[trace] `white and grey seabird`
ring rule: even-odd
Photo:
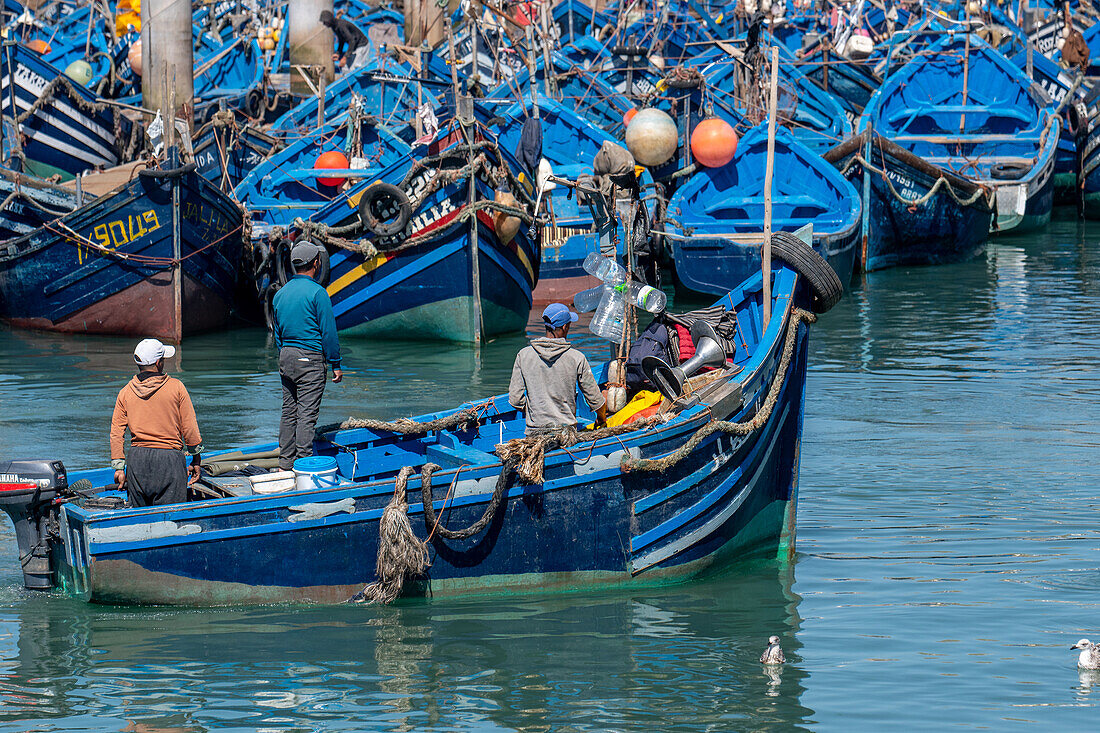
[[[768,641],[768,646],[761,655],[760,662],[767,665],[773,665],[782,664],[786,661],[783,651],[780,646],[780,640],[778,636],[772,635]]]
[[[1087,639],[1082,639],[1070,648],[1076,650],[1081,650],[1078,659],[1078,668],[1086,670],[1100,670],[1100,646],[1091,642]]]

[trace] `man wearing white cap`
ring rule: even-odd
[[[113,413],[110,437],[112,465],[117,486],[126,488],[132,506],[162,505],[187,501],[187,486],[200,477],[200,457],[203,447],[194,409],[188,393],[182,382],[164,373],[164,360],[175,355],[175,348],[154,339],[145,339],[138,344],[133,355],[139,373],[119,392]],[[128,428],[132,437],[129,455],[125,454],[125,433]],[[193,457],[189,470],[186,464],[184,449]]]
[[[337,384],[342,378],[340,349],[332,303],[325,289],[314,279],[320,265],[321,247],[307,240],[296,242],[291,251],[291,261],[296,273],[276,294],[273,300],[275,345],[279,350],[279,367],[283,390],[283,400],[279,436],[280,450],[279,467],[284,470],[291,470],[296,459],[312,455],[314,433],[326,380],[326,363],[332,367],[332,381]]]

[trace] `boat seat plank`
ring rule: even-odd
[[[453,468],[468,465],[487,465],[495,462],[495,458],[490,454],[468,445],[458,443],[454,445],[436,444],[426,446],[426,460],[434,462],[444,468]]]

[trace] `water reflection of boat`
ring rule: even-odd
[[[207,730],[217,724],[259,727],[281,716],[281,728],[319,728],[327,720],[384,716],[393,729],[464,726],[521,730],[560,729],[567,719],[587,719],[594,728],[615,728],[615,721],[639,713],[634,686],[643,687],[653,713],[701,731],[716,720],[737,720],[744,728],[762,729],[775,719],[796,730],[814,716],[801,702],[808,676],[799,663],[800,599],[792,590],[794,568],[766,562],[736,565],[733,576],[666,591],[574,598],[407,605],[376,613],[360,607],[177,610],[82,607],[43,598],[16,601],[19,619],[11,624],[11,649],[5,649],[5,716],[24,716],[58,725],[89,713],[99,700],[112,700],[135,724]],[[757,662],[763,640],[773,633],[781,636],[789,661],[771,679]],[[461,688],[464,705],[440,704],[440,668]]]

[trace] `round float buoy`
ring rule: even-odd
[[[980,3],[976,0],[971,0],[966,4],[966,8],[969,15],[973,16],[977,16],[981,14],[982,8]]]
[[[675,154],[678,144],[678,132],[674,121],[670,115],[660,109],[648,108],[640,111],[632,118],[626,129],[625,140],[628,150],[639,164],[649,167],[659,166],[668,161]]]
[[[521,221],[519,217],[497,210],[493,214],[494,228],[498,237],[503,244],[510,244],[520,229]],[[494,198],[495,202],[504,206],[519,208],[519,204],[512,193],[505,191],[497,191]]]
[[[127,55],[128,62],[133,73],[138,76],[142,76],[142,49],[140,38],[131,45]]]
[[[51,45],[42,39],[33,39],[26,45],[29,49],[37,53],[44,55],[51,51]]]
[[[626,388],[614,385],[608,387],[606,398],[608,412],[613,414],[623,409],[627,403]]]
[[[277,43],[279,41],[281,33],[280,29],[277,28],[272,31],[271,37],[273,41]]]
[[[87,62],[83,60],[77,60],[70,63],[63,73],[70,79],[81,86],[86,86],[93,80],[93,71],[91,65]]]
[[[265,51],[275,50],[274,49],[276,45],[275,41],[269,37],[264,37],[259,42],[260,48]]]
[[[348,159],[342,152],[336,151],[328,151],[320,154],[317,159],[314,165],[314,169],[347,169],[351,166]],[[343,184],[347,179],[343,177],[329,177],[319,176],[317,179],[318,183],[329,186],[338,186]]]
[[[711,168],[724,166],[733,159],[738,145],[738,137],[733,127],[723,120],[718,118],[709,118],[698,123],[692,133],[690,143],[691,150],[694,157],[701,165]]]
[[[638,113],[638,108],[632,108],[624,114],[623,118],[623,122],[624,128],[629,126],[630,123],[633,119]]]

